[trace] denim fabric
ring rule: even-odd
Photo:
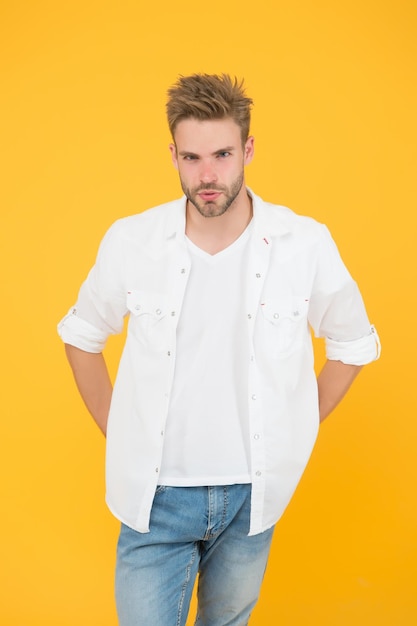
[[[198,612],[195,624],[199,626],[245,626],[258,597],[266,565],[273,532],[272,528],[256,535],[248,536],[250,515],[251,485],[241,485],[202,487],[157,487],[152,509],[149,533],[140,533],[122,524],[117,553],[116,580],[116,600],[120,626],[185,626],[194,583],[198,572]]]

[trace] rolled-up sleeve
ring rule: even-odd
[[[325,338],[326,355],[329,360],[338,360],[344,363],[361,366],[371,362],[379,358],[381,349],[380,342],[376,329],[369,321],[363,300],[357,285],[350,275],[327,228],[323,226],[318,252],[314,287],[310,303],[309,320],[316,336]]]
[[[106,332],[101,331],[88,322],[78,317],[76,307],[72,307],[66,316],[58,323],[58,333],[64,343],[70,344],[87,352],[96,353],[100,353],[104,349],[108,336]]]
[[[369,334],[354,340],[348,341],[339,341],[326,337],[325,341],[326,345],[326,355],[329,360],[337,360],[346,364],[359,365],[364,365],[379,358],[381,349],[378,335],[374,326],[371,326]]]
[[[119,333],[123,328],[124,318],[127,312],[126,301],[126,292],[123,275],[124,260],[123,239],[117,221],[106,234],[100,246],[95,264],[80,289],[76,303],[58,324],[58,334],[64,342],[88,352],[97,353],[101,352],[104,348],[109,335]]]

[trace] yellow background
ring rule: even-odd
[[[262,595],[251,622],[252,626],[411,626],[417,623],[416,310],[416,213],[417,9],[414,0],[293,1],[140,2],[5,0],[0,5],[1,258],[1,489],[0,624],[7,626],[116,626],[113,592],[114,549],[119,525],[105,508],[103,477],[104,442],[77,395],[55,326],[74,301],[80,284],[94,260],[99,241],[114,219],[180,196],[177,175],[170,162],[164,109],[166,89],[180,73],[226,71],[246,78],[248,93],[255,99],[252,133],[256,136],[257,156],[247,172],[248,183],[264,198],[326,222],[363,293],[371,320],[377,325],[383,344],[383,359],[364,370],[345,402],[323,426],[317,446],[293,501],[278,526]],[[119,337],[110,342],[107,352],[113,374],[122,342]]]

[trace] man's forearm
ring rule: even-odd
[[[356,377],[363,367],[359,366],[345,364],[340,361],[328,360],[323,367],[318,377],[319,407],[321,423],[334,409],[339,403],[345,395]]]
[[[89,353],[65,343],[66,356],[71,366],[76,383],[81,396],[88,410],[104,435],[106,435],[108,415],[109,411],[112,393],[112,385],[104,358],[101,353],[97,354]]]

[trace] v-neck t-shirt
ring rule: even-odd
[[[219,485],[250,482],[247,394],[247,374],[248,346],[245,313],[245,288],[244,281],[251,227],[249,225],[238,239],[225,249],[214,255],[205,252],[187,238],[188,249],[191,257],[191,271],[177,332],[177,356],[173,388],[166,427],[162,461],[159,480],[160,484],[175,486]]]

